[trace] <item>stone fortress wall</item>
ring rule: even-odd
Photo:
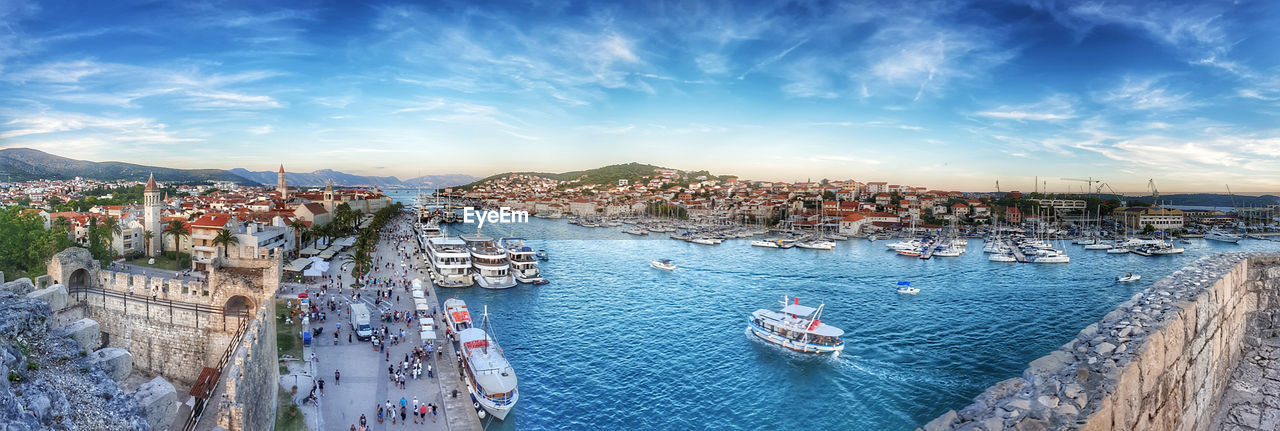
[[[1071,429],[1092,430],[1145,430],[1280,429],[1280,404],[1269,406],[1280,399],[1280,380],[1272,381],[1274,395],[1258,389],[1256,384],[1233,379],[1242,358],[1263,358],[1256,351],[1271,342],[1280,347],[1276,329],[1280,328],[1280,256],[1273,254],[1224,253],[1199,259],[1139,293],[1055,351],[1030,363],[1021,376],[997,383],[975,398],[972,404],[958,411],[952,410],[923,426],[925,430]],[[1221,403],[1227,388],[1245,394],[1226,406]],[[1280,378],[1280,360],[1273,371]]]
[[[207,283],[156,278],[99,269],[85,249],[71,248],[55,255],[41,283],[56,284],[67,293],[66,299],[53,306],[60,325],[88,321],[101,336],[93,341],[131,354],[132,369],[192,386],[206,367],[223,367],[216,394],[208,401],[206,418],[217,416],[217,425],[228,430],[251,429],[270,429],[273,425],[277,394],[278,369],[275,342],[274,303],[272,299],[279,285],[281,262],[279,257],[268,259],[216,259]]]

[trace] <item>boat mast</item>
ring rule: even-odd
[[[489,333],[489,325],[487,309],[487,303],[483,309],[483,330],[486,337],[493,339],[493,337]],[[489,354],[488,353],[487,348],[489,344],[488,340],[482,345],[482,349],[485,355]]]

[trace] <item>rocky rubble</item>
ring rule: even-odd
[[[1102,408],[1103,400],[1116,392],[1123,373],[1140,373],[1138,366],[1128,366],[1143,349],[1149,335],[1171,323],[1182,325],[1179,315],[1186,308],[1197,308],[1197,298],[1231,271],[1243,260],[1262,255],[1241,253],[1224,253],[1199,259],[1140,292],[1095,323],[1085,328],[1072,340],[1053,352],[1030,363],[1021,376],[1000,382],[984,391],[970,405],[937,418],[922,427],[925,431],[948,430],[987,430],[1010,429],[1022,430],[1077,429],[1085,425],[1087,419]],[[1157,382],[1155,375],[1123,379],[1132,382]],[[1275,358],[1273,375],[1280,379],[1280,350]],[[1137,394],[1117,394],[1119,398],[1142,397],[1143,388],[1139,385]],[[1275,380],[1276,393],[1280,396],[1280,380]],[[1158,374],[1164,370],[1141,370]],[[1197,328],[1187,328],[1188,334]]]
[[[0,375],[7,377],[0,380],[0,424],[5,424],[7,430],[67,429],[77,430],[151,430],[136,402],[129,397],[89,358],[84,349],[71,339],[53,334],[50,327],[53,319],[47,302],[25,296],[34,290],[31,281],[24,279],[4,284],[0,290]]]

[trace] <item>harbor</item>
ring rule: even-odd
[[[488,424],[489,430],[609,428],[685,429],[694,428],[740,429],[763,423],[784,427],[909,430],[956,406],[963,405],[984,388],[1021,371],[1029,361],[1051,350],[1134,294],[1200,256],[1223,251],[1276,250],[1275,242],[1247,240],[1234,244],[1192,238],[1182,254],[1156,257],[1110,254],[1066,241],[1052,241],[1072,257],[1069,264],[1025,265],[989,261],[982,239],[968,239],[963,255],[914,260],[886,250],[885,241],[839,240],[833,250],[754,248],[749,237],[725,239],[717,247],[669,239],[667,235],[625,233],[626,226],[592,228],[569,224],[568,220],[531,218],[527,223],[486,225],[483,233],[491,237],[522,236],[527,247],[546,250],[550,259],[537,262],[549,284],[496,290],[473,287],[438,289],[444,296],[461,298],[473,309],[488,307],[495,334],[520,378],[521,400],[505,421]],[[782,296],[799,297],[801,304],[824,305],[822,321],[843,329],[845,348],[837,358],[797,353],[752,338],[746,331],[746,320],[755,309],[774,309]],[[475,225],[445,224],[449,237],[475,233]],[[804,404],[809,414],[794,416],[777,404]],[[666,258],[677,270],[662,270],[651,263]],[[898,282],[909,282],[916,294],[900,294]],[[1143,276],[1136,282],[1117,282],[1126,272]],[[412,195],[393,196],[410,206]]]

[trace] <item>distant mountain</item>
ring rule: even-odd
[[[387,188],[440,187],[450,187],[475,181],[477,177],[461,174],[431,175],[409,179],[403,181],[393,176],[363,176],[345,173],[328,169],[324,169],[308,173],[286,172],[285,177],[287,185],[301,187],[313,187],[322,186],[331,178],[337,185]],[[263,185],[273,185],[277,183],[278,171],[251,171],[241,168],[237,168],[227,171]]]
[[[102,181],[131,180],[145,181],[153,172],[157,181],[184,183],[214,181],[230,181],[245,185],[253,185],[251,181],[224,170],[216,169],[179,169],[150,166],[119,162],[96,162],[70,159],[27,148],[0,148],[0,181],[24,181],[40,179],[70,179],[78,176]]]

